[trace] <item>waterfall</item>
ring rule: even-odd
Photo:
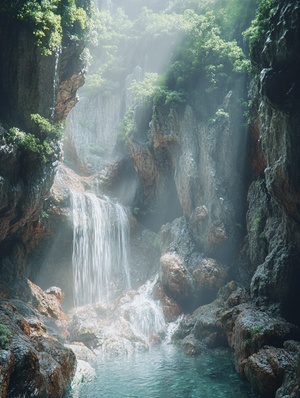
[[[71,194],[71,199],[73,222],[73,253],[72,258],[74,285],[74,300],[76,306],[87,304],[102,302],[109,302],[112,297],[117,293],[117,288],[130,289],[130,279],[128,255],[129,249],[129,225],[126,210],[121,205],[112,203],[106,196],[104,200],[100,199],[95,195],[91,193],[82,193],[73,191]]]
[[[62,49],[61,44],[59,44],[56,49],[55,52],[55,60],[54,69],[53,88],[53,106],[51,109],[51,121],[54,121],[55,114],[56,98],[58,89],[59,79],[58,70],[59,64],[59,60]]]
[[[156,335],[158,335],[164,332],[166,324],[160,303],[152,298],[153,289],[158,280],[158,276],[157,274],[153,281],[148,281],[138,289],[137,293],[132,300],[122,306],[120,310],[123,316],[130,322],[132,330],[135,334],[148,342]]]

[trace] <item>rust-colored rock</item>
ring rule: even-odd
[[[181,308],[176,301],[167,295],[164,290],[162,286],[158,283],[154,288],[153,295],[154,299],[159,300],[162,307],[163,313],[166,321],[169,322],[175,321],[178,316],[182,313],[182,309]]]
[[[187,306],[192,297],[191,278],[187,268],[182,259],[175,253],[168,253],[160,258],[161,263],[160,280],[163,287],[169,296],[173,298],[180,304]]]
[[[192,273],[193,278],[195,281],[195,292],[197,296],[202,298],[205,302],[209,297],[215,296],[217,292],[225,283],[227,276],[226,268],[215,260],[210,258],[205,258],[196,266]],[[205,296],[207,296],[206,300],[205,300]]]
[[[267,347],[249,357],[245,366],[245,375],[253,387],[263,395],[263,397],[270,398],[274,397],[277,390],[282,384],[285,372],[288,372],[289,368],[295,367],[295,358],[287,351],[283,349],[272,347]]]

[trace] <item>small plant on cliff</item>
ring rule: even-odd
[[[63,124],[62,122],[56,123],[52,123],[47,119],[38,114],[32,114],[30,115],[31,121],[32,121],[34,126],[34,130],[36,130],[36,134],[49,139],[59,140],[62,139]]]
[[[0,348],[2,349],[6,349],[9,347],[11,340],[11,332],[8,327],[4,326],[5,325],[0,324]]]
[[[36,153],[41,159],[43,163],[47,163],[54,151],[53,148],[53,144],[62,138],[62,133],[63,123],[58,123],[52,124],[50,121],[38,114],[32,114],[31,119],[33,123],[32,128],[33,133],[27,133],[16,127],[10,128],[8,132],[6,132],[5,137],[7,143],[12,144],[21,150],[27,152]]]
[[[15,127],[12,127],[5,135],[5,139],[8,144],[12,144],[17,147],[17,148],[26,152],[36,153],[41,159],[44,164],[49,160],[49,156],[53,154],[53,150],[49,142],[45,140],[43,141],[36,137],[30,133],[26,133]]]
[[[121,134],[121,139],[122,137],[125,141],[129,138],[133,136],[136,130],[134,120],[134,111],[131,107],[125,114],[123,118],[122,122],[120,126]]]
[[[251,328],[249,331],[251,337],[252,337],[257,334],[261,332],[263,328],[262,326],[258,326]]]
[[[262,233],[265,227],[267,216],[263,210],[259,209],[255,211],[255,216],[251,219],[250,232],[254,234],[258,234],[258,235]],[[259,180],[255,182],[255,186],[257,186],[257,184],[261,184],[261,182]]]
[[[270,18],[275,14],[277,0],[258,0],[258,6],[255,17],[252,21],[250,26],[247,30],[243,32],[244,37],[249,40],[249,45],[250,51],[253,51],[254,47],[257,46],[260,40],[268,31],[269,24]]]

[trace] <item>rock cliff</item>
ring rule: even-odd
[[[157,105],[152,109],[136,108],[134,113],[135,133],[116,149],[125,157],[107,166],[105,159],[100,166],[106,165],[104,171],[82,183],[81,189],[96,183],[115,196],[123,196],[124,202],[131,207],[136,219],[131,227],[137,231],[133,245],[139,246],[132,260],[143,270],[144,282],[154,269],[160,271],[155,294],[162,301],[166,320],[172,320],[181,312],[187,313],[176,335],[186,353],[193,355],[225,344],[232,349],[237,371],[248,378],[254,387],[266,397],[299,397],[300,319],[296,306],[299,301],[300,215],[299,173],[300,145],[299,125],[300,1],[274,0],[263,31],[251,51],[253,73],[251,79],[237,79],[226,89],[218,91],[217,100],[212,111],[209,94],[201,90],[187,103],[175,106]],[[0,249],[1,323],[6,327],[1,331],[4,343],[0,355],[1,362],[2,396],[23,396],[22,383],[15,383],[18,374],[30,379],[42,394],[61,397],[74,372],[75,360],[71,353],[57,342],[49,344],[45,329],[53,327],[63,335],[67,334],[54,289],[45,293],[26,279],[45,266],[44,275],[63,279],[69,306],[72,301],[72,290],[70,286],[72,233],[66,217],[69,205],[68,193],[55,192],[48,203],[50,219],[43,223],[42,206],[50,191],[61,149],[58,143],[52,142],[52,150],[46,162],[35,152],[22,150],[6,140],[7,129],[15,127],[28,132],[33,128],[29,115],[36,113],[57,122],[63,120],[76,101],[76,90],[83,82],[82,64],[78,61],[82,47],[70,44],[51,56],[41,57],[25,25],[11,30],[11,20],[0,23],[1,42],[0,69],[0,183]],[[243,124],[243,110],[239,102],[249,88],[251,122],[248,131]],[[119,122],[121,103],[119,99],[103,102],[112,115],[115,107]],[[112,116],[103,131],[109,148],[113,146],[108,133],[115,126]],[[60,251],[51,253],[43,265],[44,251],[50,251],[55,239],[60,241]],[[157,257],[158,249],[147,251],[147,239],[160,244],[160,263]],[[52,395],[50,367],[56,376],[54,384],[60,388]],[[40,372],[23,371],[22,363],[34,365]],[[150,257],[144,262],[142,250]],[[145,231],[140,223],[155,232]],[[141,276],[137,270],[136,287]],[[97,112],[97,120],[106,116]],[[50,316],[55,320],[46,326]],[[21,350],[18,339],[24,342]],[[30,261],[25,260],[30,252]]]
[[[77,101],[76,91],[84,83],[84,66],[80,58],[83,49],[82,44],[64,40],[64,44],[56,52],[48,56],[41,55],[41,50],[35,44],[31,26],[1,13],[0,34],[0,143],[0,179],[1,183],[0,204],[1,219],[0,234],[1,312],[0,317],[1,351],[0,355],[1,379],[0,397],[40,396],[62,397],[70,386],[76,367],[76,358],[72,351],[68,349],[54,336],[58,330],[64,335],[65,316],[60,306],[55,288],[49,295],[26,279],[31,271],[27,266],[27,255],[36,244],[43,231],[40,224],[43,204],[49,194],[61,154],[61,146],[56,136],[46,136],[46,130],[51,124],[46,122],[46,128],[33,123],[31,115],[38,115],[39,120],[54,122],[62,122]],[[63,296],[58,294],[60,302]]]

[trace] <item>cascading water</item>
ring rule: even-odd
[[[55,106],[57,93],[59,80],[58,72],[59,62],[60,56],[62,49],[61,45],[58,45],[56,49],[54,54],[55,58],[54,70],[53,87],[53,106],[51,110],[51,121],[54,121],[55,113]]]
[[[100,199],[95,195],[91,193],[82,193],[73,191],[71,195],[72,212],[73,220],[73,254],[72,259],[73,269],[75,306],[94,303],[103,302],[109,302],[112,297],[116,294],[116,286],[113,281],[113,278],[122,278],[123,289],[130,289],[130,282],[129,263],[128,259],[129,245],[128,239],[129,235],[129,225],[126,211],[121,205],[112,203],[108,198]]]
[[[153,281],[148,281],[138,289],[137,293],[133,298],[133,299],[121,307],[121,314],[129,321],[134,334],[149,342],[154,338],[165,330],[166,324],[161,306],[158,301],[153,300],[152,295],[153,289],[158,279],[158,274]]]

